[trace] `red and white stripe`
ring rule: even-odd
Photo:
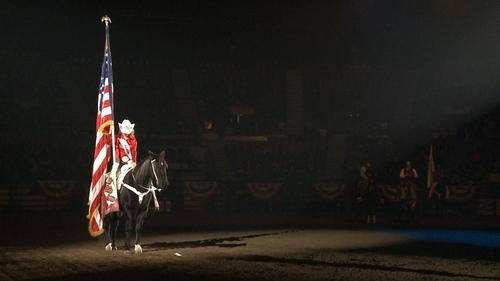
[[[110,100],[109,86],[108,78],[105,78],[103,89],[99,95],[97,116],[96,123],[96,138],[94,156],[92,180],[90,187],[89,198],[89,212],[88,216],[89,220],[89,231],[92,236],[96,236],[101,234],[103,230],[103,216],[101,208],[106,177],[107,167],[110,157],[110,151],[111,141],[110,130],[112,122],[112,110]]]

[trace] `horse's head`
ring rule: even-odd
[[[157,188],[162,189],[163,189],[169,186],[169,182],[168,180],[167,173],[168,165],[165,158],[165,151],[163,151],[159,154],[157,155],[149,151],[149,155],[152,171],[152,175],[154,184]]]

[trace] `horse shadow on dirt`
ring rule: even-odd
[[[234,236],[218,238],[199,240],[188,241],[174,242],[158,242],[146,244],[142,245],[145,251],[151,252],[175,249],[192,248],[214,247],[227,248],[244,247],[248,244],[241,241],[246,239],[250,239],[259,237],[270,236],[278,235],[287,233],[290,231],[283,231],[281,232],[265,233],[249,235],[239,236]]]
[[[438,258],[445,258],[445,259],[474,261],[481,262],[485,264],[494,263],[498,263],[500,260],[500,247],[490,247],[470,245],[466,245],[458,243],[435,242],[427,241],[415,241],[406,243],[385,246],[343,250],[341,252],[347,253],[371,255],[376,254],[407,257],[409,256]]]
[[[299,266],[313,266],[319,268],[333,268],[337,269],[342,268],[346,268],[350,270],[364,270],[381,271],[391,273],[395,272],[415,274],[432,278],[438,277],[439,278],[443,277],[448,278],[462,278],[484,280],[498,280],[497,276],[483,275],[485,276],[463,273],[457,273],[436,269],[417,269],[400,266],[396,266],[356,261],[352,262],[338,261],[324,261],[305,258],[299,258],[277,257],[262,255],[250,255],[246,256],[226,258],[224,260],[243,261],[254,263],[258,263],[277,264]]]

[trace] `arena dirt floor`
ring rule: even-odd
[[[413,228],[367,228],[345,229],[333,228],[271,229],[262,229],[218,231],[155,231],[145,234],[142,254],[131,254],[121,249],[111,252],[105,252],[102,238],[92,239],[86,234],[67,236],[64,232],[47,240],[43,233],[29,232],[15,238],[3,237],[0,246],[0,280],[218,280],[434,280],[500,280],[500,233],[495,231],[417,229]],[[121,238],[118,245],[124,245]]]

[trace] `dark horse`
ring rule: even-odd
[[[163,150],[158,156],[150,152],[147,158],[143,160],[132,170],[128,172],[123,179],[122,185],[118,192],[118,196],[120,208],[120,212],[108,214],[104,220],[104,226],[106,238],[106,250],[111,250],[116,249],[115,241],[116,239],[116,233],[121,215],[125,215],[125,246],[126,250],[130,250],[130,238],[133,232],[135,232],[135,242],[134,251],[137,253],[143,252],[140,243],[143,223],[148,213],[151,202],[156,197],[155,192],[167,187],[169,184],[166,171],[168,166],[165,159],[165,153]]]

